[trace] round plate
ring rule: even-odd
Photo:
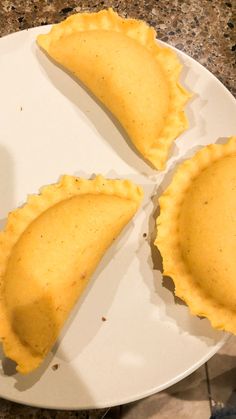
[[[164,284],[160,270],[160,259],[152,244],[157,206],[157,201],[153,196],[158,197],[170,181],[174,166],[201,146],[229,136],[236,132],[235,117],[236,107],[234,99],[218,80],[199,64],[181,52],[177,52],[184,65],[181,81],[194,95],[186,110],[191,126],[175,143],[165,172],[160,173],[153,170],[129,147],[118,126],[110,117],[76,81],[50,61],[36,45],[35,40],[37,34],[48,31],[50,27],[41,27],[13,34],[0,40],[0,124],[1,216],[3,224],[9,210],[22,204],[29,193],[36,193],[42,185],[53,183],[64,173],[88,177],[97,172],[112,178],[128,178],[142,185],[145,192],[145,198],[141,209],[116,242],[105,255],[81,300],[75,308],[52,352],[38,370],[27,376],[15,374],[12,364],[1,355],[2,361],[1,365],[0,396],[19,402],[36,406],[63,409],[78,409],[111,406],[132,401],[164,389],[180,380],[195,370],[219,349],[225,338],[225,334],[212,329],[208,320],[191,316],[186,306],[175,300],[172,291],[172,284],[165,279]]]

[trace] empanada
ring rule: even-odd
[[[87,180],[65,175],[58,183],[43,188],[40,195],[30,196],[25,206],[10,213],[6,227],[0,236],[0,335],[5,354],[17,363],[17,370],[22,373],[28,373],[39,365],[53,346],[68,315],[81,294],[97,265],[107,249],[134,215],[138,208],[143,194],[141,188],[126,180],[108,180],[99,175],[94,180]]]
[[[118,120],[128,134],[131,140],[141,155],[158,169],[163,169],[172,143],[177,136],[188,127],[187,120],[183,110],[185,104],[190,96],[178,81],[179,75],[182,67],[174,51],[169,48],[163,47],[157,44],[155,38],[156,32],[142,21],[121,18],[110,9],[95,13],[79,13],[71,16],[61,23],[54,25],[49,34],[38,35],[38,44],[46,51],[48,55],[78,78],[111,112]]]
[[[175,282],[175,294],[186,302],[193,314],[207,317],[215,328],[225,330],[236,334],[236,137],[232,137],[225,145],[216,144],[205,147],[192,158],[184,162],[177,171],[170,185],[160,199],[160,215],[157,220],[157,237],[155,242],[161,253],[163,260],[164,275],[169,275]]]

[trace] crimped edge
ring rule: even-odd
[[[103,10],[97,13],[78,13],[70,16],[59,24],[55,24],[49,33],[40,35],[37,38],[38,45],[49,53],[51,42],[59,41],[61,37],[75,32],[89,30],[110,30],[124,33],[129,37],[135,40],[148,49],[159,63],[169,83],[170,88],[171,102],[169,113],[167,117],[166,122],[159,136],[152,145],[144,157],[152,163],[155,168],[163,171],[173,141],[184,131],[188,128],[188,122],[183,109],[188,100],[192,96],[178,81],[182,66],[175,52],[169,48],[158,45],[156,38],[156,31],[141,20],[122,18],[110,8],[107,10]]]
[[[67,175],[63,175],[60,179],[58,183],[42,187],[38,195],[29,195],[25,204],[21,207],[9,213],[6,225],[4,231],[0,232],[0,340],[2,343],[4,352],[6,356],[16,361],[18,365],[16,368],[21,373],[25,374],[34,369],[42,362],[42,357],[32,353],[26,345],[21,344],[19,349],[12,347],[10,341],[6,337],[11,335],[13,339],[17,338],[11,328],[5,307],[3,291],[4,289],[4,275],[8,259],[14,246],[30,223],[45,211],[63,200],[65,200],[77,195],[90,194],[101,194],[117,196],[135,202],[138,208],[143,197],[143,189],[128,180],[119,180],[107,179],[100,175],[90,180]],[[24,359],[25,355],[30,356],[31,359],[27,370],[20,360]]]
[[[178,219],[185,194],[191,183],[198,175],[212,163],[222,158],[236,153],[236,136],[230,138],[226,144],[212,144],[203,148],[190,159],[181,164],[177,170],[170,185],[159,199],[160,209],[160,214],[157,219],[157,236],[154,244],[159,248],[163,261],[163,275],[169,276],[173,279],[175,286],[175,295],[179,297],[186,302],[192,314],[207,317],[214,328],[227,331],[236,334],[236,313],[219,303],[198,286],[188,271],[181,257],[178,240]]]

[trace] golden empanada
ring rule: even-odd
[[[110,9],[95,13],[79,13],[71,16],[61,23],[54,25],[49,34],[38,35],[38,44],[46,51],[48,55],[78,78],[112,113],[118,120],[128,134],[131,140],[141,155],[158,169],[163,169],[172,143],[177,136],[187,128],[187,121],[183,109],[186,102],[190,96],[178,81],[179,75],[182,67],[174,51],[169,48],[163,47],[157,44],[155,38],[156,32],[142,21],[121,18]]]
[[[184,162],[177,171],[170,185],[160,199],[160,215],[157,220],[157,237],[155,243],[160,250],[163,260],[164,275],[169,275],[175,282],[175,294],[185,301],[193,314],[207,317],[215,328],[225,330],[236,334],[236,137],[232,137],[225,145],[216,144],[205,147],[192,158]]]
[[[27,373],[38,367],[49,351],[56,340],[71,310],[81,294],[97,265],[107,249],[134,215],[138,208],[142,197],[142,189],[127,180],[108,180],[99,175],[94,180],[86,180],[70,176],[63,176],[59,183],[45,187],[41,190],[41,194],[30,196],[25,206],[10,213],[6,227],[0,236],[0,335],[5,354],[17,363],[17,370],[22,373]]]

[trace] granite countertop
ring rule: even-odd
[[[123,16],[128,17],[143,19],[156,29],[158,38],[182,50],[205,66],[236,96],[236,87],[235,83],[236,69],[235,63],[236,53],[235,10],[233,0],[204,0],[200,2],[196,0],[167,0],[151,1],[147,0],[135,1],[121,0],[117,1],[81,0],[27,0],[23,2],[19,0],[0,0],[0,37],[23,29],[58,22],[75,12],[86,11],[98,11],[104,8],[111,7]],[[92,418],[121,418],[121,407],[108,410],[84,412],[62,412],[50,411],[22,406],[0,399],[0,418]],[[122,418],[133,419],[160,418],[174,417],[160,414],[152,409],[148,409],[148,401],[143,404],[138,403],[139,408],[132,413],[132,407],[123,410]],[[189,410],[189,416],[182,415],[178,418],[207,418],[207,416],[195,416]],[[204,371],[200,369],[195,377],[200,375],[202,382],[207,379]],[[158,400],[162,400],[162,393]]]

